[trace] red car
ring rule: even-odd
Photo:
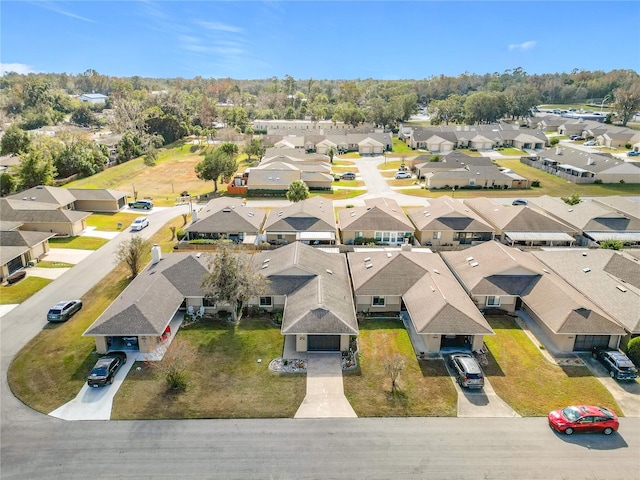
[[[548,418],[550,427],[558,432],[570,435],[576,432],[582,432],[586,433],[595,432],[601,432],[607,436],[618,430],[619,424],[617,415],[610,410],[604,407],[583,405],[571,406],[550,412]]]

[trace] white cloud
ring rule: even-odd
[[[243,33],[243,29],[232,25],[228,25],[220,22],[196,21],[195,23],[209,30],[229,32],[236,33]]]
[[[2,76],[9,72],[13,72],[24,75],[31,73],[38,73],[30,66],[25,64],[15,63],[0,63],[0,76]]]
[[[536,41],[528,41],[518,44],[511,44],[507,47],[509,51],[518,50],[529,50],[535,47],[537,43]]]
[[[87,22],[92,23],[96,23],[94,20],[75,14],[66,10],[62,9],[59,3],[52,2],[48,1],[41,1],[35,3],[45,9],[46,9],[65,16]]]

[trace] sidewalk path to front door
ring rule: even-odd
[[[357,417],[355,412],[344,395],[341,360],[341,353],[309,353],[307,363],[307,390],[306,395],[294,418],[320,418]]]

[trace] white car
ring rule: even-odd
[[[402,171],[400,171],[395,174],[395,179],[408,179],[412,178],[412,176],[410,172]]]
[[[583,143],[583,146],[596,146],[596,142],[592,140],[588,141],[587,141]]]
[[[148,218],[144,217],[139,217],[135,219],[131,225],[131,230],[134,231],[139,231],[148,226],[149,222]]]

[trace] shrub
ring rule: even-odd
[[[559,142],[559,138],[556,137],[552,137],[549,141],[550,145],[553,146],[557,145]]]
[[[625,184],[626,183],[624,179],[620,179],[620,183],[619,181],[620,184]]]
[[[601,184],[603,183],[601,179],[596,179],[595,181],[594,179],[594,184]]]
[[[626,144],[625,142],[625,147],[628,151],[629,150],[632,148],[632,144],[628,142]]]
[[[176,234],[177,239],[180,240],[184,239],[186,236],[186,232],[183,230],[181,229],[177,231]]]
[[[540,181],[538,180],[533,180],[531,184],[532,187],[540,187],[541,185]]]
[[[373,238],[359,237],[354,240],[354,244],[357,245],[375,245],[376,243],[375,239]]]
[[[604,249],[621,250],[622,250],[624,245],[622,241],[616,240],[605,240],[600,243],[600,247]]]
[[[640,366],[640,337],[635,337],[630,340],[627,345],[627,354],[630,359],[636,366]]]

